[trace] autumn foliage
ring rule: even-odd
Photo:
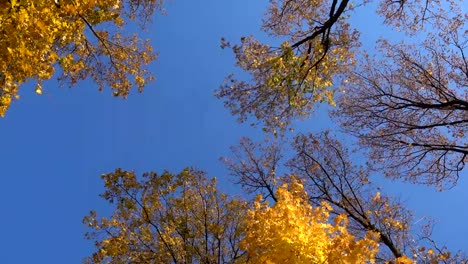
[[[253,209],[248,212],[246,219],[246,235],[241,244],[241,248],[247,251],[248,263],[369,263],[374,263],[374,258],[379,249],[378,233],[369,232],[363,239],[357,239],[347,231],[348,220],[346,215],[339,215],[334,218],[332,224],[330,217],[331,207],[324,201],[320,207],[312,207],[308,202],[308,197],[300,182],[295,181],[289,186],[283,185],[276,191],[277,202],[270,208],[266,202],[261,202],[261,196],[257,197]]]
[[[18,92],[21,86],[28,82],[32,82],[36,93],[43,94],[42,82],[51,79],[55,73],[61,81],[73,87],[78,81],[90,78],[95,82],[101,91],[106,85],[113,90],[115,96],[126,97],[132,87],[136,87],[140,92],[147,82],[153,78],[144,66],[156,58],[148,41],[142,40],[135,34],[126,34],[127,25],[132,25],[131,20],[136,20],[143,24],[150,19],[150,15],[156,10],[161,8],[162,1],[134,0],[125,1],[117,0],[96,1],[92,0],[56,1],[60,4],[54,4],[54,1],[34,1],[12,0],[0,2],[0,116],[4,116],[12,101],[19,98]]]
[[[225,100],[225,104],[233,114],[238,116],[240,121],[244,121],[251,115],[262,121],[270,128],[285,128],[293,118],[306,117],[313,108],[315,102],[326,102],[333,104],[334,84],[339,75],[348,71],[354,63],[354,50],[359,44],[357,32],[351,28],[345,18],[347,9],[348,1],[333,2],[319,0],[311,1],[270,1],[270,6],[263,24],[262,29],[273,37],[286,40],[277,45],[264,43],[251,36],[242,38],[240,44],[231,46],[236,57],[236,65],[246,72],[250,73],[252,78],[248,81],[236,78],[234,75],[228,76],[216,95]],[[230,47],[229,42],[223,42],[223,47]]]
[[[266,204],[256,203],[257,212],[250,212],[249,217],[253,223],[263,223],[250,230],[258,235],[262,227],[268,228],[275,226],[274,222],[283,223],[276,225],[280,231],[279,240],[283,236],[287,238],[291,235],[290,240],[302,239],[300,235],[288,234],[279,226],[287,226],[288,220],[281,221],[281,217],[290,217],[293,213],[280,214],[273,208],[284,208],[278,205],[284,204],[282,196],[285,190],[291,192],[300,180],[300,188],[304,189],[299,193],[302,201],[299,207],[308,211],[326,207],[330,217],[328,223],[333,223],[332,220],[342,217],[346,218],[346,232],[358,240],[376,234],[375,241],[380,245],[374,256],[377,263],[393,263],[397,259],[401,261],[405,259],[411,263],[436,263],[440,261],[447,263],[466,263],[468,259],[460,252],[451,252],[445,247],[439,245],[431,238],[432,222],[414,219],[413,214],[398,198],[387,194],[372,181],[378,177],[368,166],[357,165],[348,149],[329,133],[323,133],[299,135],[292,141],[292,151],[287,151],[281,143],[273,141],[256,142],[244,137],[238,146],[232,148],[234,156],[223,159],[232,176],[243,188],[249,194],[259,193],[268,200],[276,202],[269,208]],[[271,216],[276,217],[272,224],[267,219]],[[264,217],[252,218],[252,215],[261,215]],[[262,237],[267,241],[268,231]],[[274,229],[268,232],[273,238]],[[257,235],[247,232],[247,237]],[[287,210],[295,207],[287,205]],[[417,221],[419,226],[413,225]],[[252,245],[258,245],[252,241]],[[290,186],[288,190],[285,186]]]
[[[243,235],[240,223],[244,216],[246,206],[245,202],[228,197],[216,189],[216,180],[206,178],[203,172],[187,169],[178,174],[173,174],[166,172],[159,174],[152,172],[146,173],[140,178],[132,172],[118,169],[114,172],[102,175],[105,183],[106,190],[102,195],[115,209],[110,217],[98,217],[97,212],[92,211],[89,216],[85,217],[84,222],[92,231],[86,234],[87,239],[94,240],[97,250],[87,261],[91,263],[231,263],[241,258],[243,254],[239,247],[239,242]]]

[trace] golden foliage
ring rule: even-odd
[[[77,81],[92,78],[96,83],[101,91],[105,85],[114,90],[114,96],[126,97],[131,87],[136,86],[140,92],[147,82],[153,78],[144,66],[156,58],[148,41],[140,40],[137,35],[129,36],[124,36],[125,26],[130,20],[138,18],[142,23],[148,20],[151,14],[162,6],[162,0],[151,1],[147,0],[128,1],[114,0],[104,0],[100,1],[88,0],[60,1],[60,5],[54,5],[54,1],[38,1],[11,0],[7,2],[3,0],[0,5],[0,116],[4,116],[12,101],[17,98],[18,90],[21,85],[31,80],[36,86],[35,90],[38,94],[42,93],[41,83],[51,78],[58,69],[60,74],[59,79],[73,86]]]
[[[245,121],[248,115],[252,114],[258,119],[264,121],[267,127],[284,129],[292,117],[307,117],[315,102],[326,102],[334,106],[333,95],[335,91],[334,82],[339,80],[338,75],[347,72],[354,63],[354,48],[359,46],[357,32],[351,29],[346,21],[345,16],[340,13],[335,15],[337,20],[332,23],[337,29],[331,33],[328,26],[321,25],[318,21],[326,21],[328,14],[327,9],[331,7],[327,1],[312,1],[312,3],[303,3],[303,1],[271,1],[271,5],[263,25],[263,30],[275,37],[286,39],[277,47],[263,43],[251,36],[242,38],[240,44],[232,47],[236,57],[236,64],[246,72],[251,73],[252,81],[242,81],[231,75],[226,79],[226,83],[219,89],[217,96],[225,100],[225,105],[230,108],[233,114],[239,115],[239,121]],[[230,47],[229,43],[223,42],[222,47]]]
[[[248,263],[374,263],[374,257],[378,250],[378,233],[368,232],[364,238],[358,239],[346,231],[348,222],[346,215],[338,215],[334,220],[334,224],[330,223],[329,215],[332,209],[327,203],[323,202],[321,207],[312,207],[308,202],[308,198],[301,183],[295,181],[288,186],[283,184],[276,192],[277,202],[274,206],[269,207],[267,202],[261,202],[261,195],[256,198],[254,208],[248,212],[246,219],[246,235],[240,246],[246,251],[248,256]]]
[[[159,175],[153,172],[144,174],[142,180],[138,180],[134,173],[118,169],[113,173],[106,174],[101,177],[105,180],[106,191],[101,195],[116,207],[111,217],[98,218],[96,212],[92,212],[84,219],[84,223],[94,230],[86,234],[87,239],[95,240],[97,251],[87,260],[91,263],[229,263],[242,258],[242,252],[239,248],[238,244],[243,233],[240,227],[240,221],[243,217],[246,204],[239,200],[231,199],[216,189],[216,179],[209,180],[205,177],[204,173],[187,169],[176,175],[166,172]]]

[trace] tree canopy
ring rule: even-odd
[[[356,240],[354,236],[347,232],[347,225],[348,221],[346,215],[339,215],[334,218],[334,224],[330,223],[329,216],[332,209],[328,203],[324,202],[319,206],[314,208],[308,203],[308,198],[300,182],[293,180],[288,187],[287,185],[280,186],[276,192],[277,202],[270,208],[267,202],[261,202],[262,197],[258,196],[254,204],[254,208],[247,213],[246,220],[246,235],[241,243],[241,247],[246,250],[248,263],[367,263],[374,263],[375,254],[378,252],[377,233],[369,232],[364,238]]]
[[[156,58],[149,41],[140,39],[137,34],[127,34],[129,28],[134,20],[143,25],[150,20],[151,15],[162,7],[162,1],[134,0],[125,1],[117,0],[93,1],[84,0],[62,1],[37,1],[12,0],[0,2],[0,116],[4,116],[12,101],[19,98],[18,91],[23,84],[30,82],[34,83],[36,93],[43,94],[42,83],[55,75],[64,83],[74,86],[79,80],[92,79],[101,91],[105,87],[111,87],[114,95],[125,98],[133,86],[140,91],[153,77],[144,66]]]
[[[87,261],[91,263],[231,263],[243,257],[243,252],[239,247],[240,240],[243,236],[241,222],[245,213],[246,203],[240,200],[229,198],[217,189],[215,179],[208,179],[203,172],[187,169],[177,174],[166,172],[159,174],[152,172],[145,173],[141,178],[136,176],[133,172],[118,169],[114,172],[102,175],[106,189],[101,196],[109,202],[115,209],[110,217],[98,217],[97,212],[93,211],[84,219],[84,223],[94,231],[86,233],[87,238],[95,241],[97,251]]]
[[[120,170],[102,175],[106,189],[102,195],[113,207],[112,217],[101,217],[93,210],[83,221],[92,231],[86,234],[87,238],[95,241],[97,251],[85,263],[295,263],[467,263],[467,259],[459,253],[453,254],[444,247],[440,247],[426,234],[415,242],[415,237],[411,230],[411,213],[393,198],[377,192],[372,194],[364,175],[358,180],[354,178],[354,168],[344,162],[337,175],[331,169],[332,164],[323,163],[305,151],[296,157],[302,160],[304,154],[317,168],[309,173],[317,176],[306,175],[299,168],[306,166],[299,162],[296,171],[299,175],[285,175],[277,179],[279,183],[271,187],[276,190],[271,196],[274,203],[271,207],[259,194],[250,206],[244,201],[230,198],[217,190],[215,179],[209,180],[203,172],[186,169],[178,174],[148,172],[139,177],[132,172]],[[326,138],[320,138],[322,146],[340,155],[340,146]],[[348,180],[342,173],[348,169],[351,175]],[[307,194],[306,189],[310,190],[311,196]]]
[[[412,182],[436,185],[441,188],[445,186],[454,186],[468,159],[468,143],[466,135],[468,128],[468,61],[466,57],[467,41],[465,20],[456,16],[439,22],[439,26],[444,28],[442,32],[430,33],[422,43],[413,44],[381,42],[380,46],[385,55],[381,58],[368,58],[359,63],[359,70],[350,74],[350,80],[343,93],[338,96],[338,107],[334,112],[334,116],[346,131],[358,136],[363,146],[371,148],[370,154],[377,168],[393,178],[404,178]]]
[[[91,211],[82,220],[87,229],[84,237],[95,244],[83,263],[292,263],[380,263],[385,264],[433,263],[468,264],[468,256],[463,252],[450,249],[432,235],[434,224],[427,216],[419,217],[412,206],[377,182],[402,179],[408,182],[435,186],[441,191],[456,184],[468,161],[468,32],[466,8],[459,0],[386,0],[353,2],[349,0],[268,0],[260,34],[246,35],[237,42],[221,38],[221,47],[232,51],[238,72],[227,76],[216,92],[216,96],[239,121],[262,126],[266,140],[262,142],[245,137],[223,161],[227,169],[220,176],[227,176],[242,188],[243,196],[228,195],[218,187],[216,178],[211,178],[203,171],[189,167],[177,173],[167,171],[139,173],[122,169],[103,174],[104,190],[101,196],[110,210]],[[164,11],[165,0],[0,0],[0,117],[5,116],[13,103],[28,89],[38,95],[47,94],[49,81],[56,78],[61,86],[75,87],[89,80],[100,91],[109,88],[114,97],[126,98],[135,91],[141,92],[154,78],[148,67],[158,56],[143,32],[156,14]],[[29,152],[41,134],[33,133],[31,142],[24,142],[28,149],[16,151],[18,130],[3,137],[6,142],[1,160],[8,164],[13,156],[21,161],[11,162],[13,170],[27,163],[32,169],[22,174],[42,175],[34,169],[46,163],[59,164],[68,173],[75,168],[75,154],[96,149],[78,149],[79,144],[63,144],[62,148]],[[97,167],[115,163],[103,163],[119,149],[125,149],[121,167],[138,160],[155,149],[164,155],[175,150],[174,143],[154,146],[139,138],[134,143],[148,145],[148,151],[127,152],[124,146],[132,135],[152,134],[143,123],[136,129],[125,121],[135,117],[129,114],[127,119],[111,117],[114,127],[87,127],[90,137],[96,137],[95,131],[112,134],[104,145],[110,146],[112,153],[88,155],[105,157]],[[195,45],[194,36],[187,37],[187,20],[180,19],[179,34],[184,36],[178,49],[172,49],[168,61],[176,62],[182,71],[209,60],[206,45]],[[41,226],[46,210],[57,211],[55,206],[41,206],[50,201],[37,203],[38,212],[27,210],[17,203],[4,210],[13,221],[28,221],[32,215],[39,215],[36,220],[21,225],[31,225],[34,231],[44,229],[46,234],[59,229],[55,226]],[[361,37],[361,29],[353,24],[352,16],[363,16],[361,10],[375,11],[386,30],[374,44]],[[337,126],[330,130],[311,133],[307,128],[295,133],[295,121],[307,119],[322,102]],[[164,122],[156,122],[164,132],[180,131],[193,135],[193,124],[200,125],[198,119],[189,125],[170,112],[166,118],[185,124],[177,129]],[[65,134],[70,143],[77,137],[68,133],[82,128],[75,118],[67,114],[62,117],[79,124],[67,130],[61,130],[43,142],[65,142],[58,135]],[[21,188],[5,195],[32,199],[27,188],[43,190],[26,181],[18,183]],[[19,130],[30,132],[40,126],[51,128],[42,119]],[[54,178],[52,184],[38,177],[44,187],[67,191]],[[142,134],[130,134],[118,139],[113,137],[125,126]],[[23,248],[25,243],[16,227],[11,235],[21,241],[13,248]],[[177,57],[181,51],[198,55],[190,65],[184,56]],[[190,146],[190,155],[214,151],[207,147],[197,149]],[[167,104],[186,110],[179,97]],[[193,33],[197,38],[209,31],[200,25]],[[196,72],[183,80],[189,82],[206,73]],[[63,154],[64,158],[57,161],[48,156],[53,152]],[[200,98],[180,89],[193,102]],[[217,14],[223,22],[228,19],[206,7],[207,13]],[[181,81],[180,70],[169,79]],[[61,206],[77,209],[67,200]],[[25,211],[31,215],[18,217],[17,211]],[[26,155],[34,156],[36,164],[25,159]],[[70,195],[61,193],[53,202]],[[88,192],[89,182],[86,178],[84,190]],[[189,9],[199,20],[202,15]],[[179,137],[175,144],[186,145]],[[187,157],[180,155],[175,163]],[[203,23],[214,24],[209,18]],[[445,210],[446,215],[456,210]]]

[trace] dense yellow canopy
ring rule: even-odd
[[[374,258],[379,249],[378,234],[370,232],[364,238],[359,239],[348,233],[347,228],[348,221],[346,215],[340,215],[335,218],[333,225],[329,220],[329,215],[332,209],[325,201],[321,207],[313,207],[309,204],[307,195],[299,182],[294,182],[289,186],[283,185],[277,191],[277,203],[270,208],[267,203],[262,203],[260,196],[256,199],[254,209],[248,212],[246,220],[246,235],[240,246],[247,251],[249,263],[328,263],[374,263]]]
[[[144,67],[148,63],[156,58],[151,46],[146,42],[139,39],[136,35],[126,36],[122,33],[126,23],[131,20],[137,18],[142,22],[146,21],[156,8],[160,8],[161,0],[153,1],[146,0],[136,1],[107,0],[97,1],[91,0],[55,1],[23,0],[0,1],[0,116],[4,116],[12,100],[19,99],[18,90],[24,82],[33,81],[36,93],[42,94],[42,82],[51,78],[58,69],[59,79],[70,85],[74,85],[77,81],[89,78],[93,79],[101,90],[105,86],[111,87],[114,91],[114,95],[123,97],[127,96],[131,87],[136,86],[140,91],[151,77]]]

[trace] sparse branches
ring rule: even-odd
[[[267,144],[259,144],[254,142],[248,138],[242,138],[239,145],[231,148],[234,158],[222,158],[222,160],[225,164],[230,172],[231,176],[235,177],[236,183],[241,185],[246,192],[251,193],[261,192],[264,195],[265,199],[270,197],[275,201],[277,200],[275,193],[278,184],[276,175],[280,159],[281,161],[281,147],[275,142],[264,142]]]
[[[338,99],[339,108],[333,113],[346,130],[359,137],[361,144],[370,148],[370,153],[375,169],[383,170],[390,178],[402,178],[414,182],[435,185],[440,188],[449,187],[456,183],[460,171],[464,168],[467,161],[468,147],[466,137],[468,130],[468,69],[465,55],[467,46],[455,31],[436,36],[430,33],[425,42],[419,45],[391,44],[385,41],[381,42],[381,48],[385,53],[384,59],[367,59],[363,61],[358,72],[352,74],[345,94],[340,95]],[[453,28],[457,31],[464,30],[463,23]]]
[[[358,31],[348,24],[349,14],[356,8],[347,0],[272,0],[264,19],[262,29],[270,35],[274,44],[276,38],[281,40],[281,45],[267,44],[256,39],[252,36],[242,39],[240,45],[234,45],[233,50],[236,56],[236,65],[251,75],[249,81],[229,76],[217,92],[217,96],[223,99],[227,108],[243,122],[252,116],[272,131],[282,131],[287,128],[292,120],[300,118],[307,118],[317,102],[324,102],[334,105],[334,94],[350,72],[356,61],[355,55],[360,47]],[[427,0],[395,1],[381,0],[378,13],[385,18],[385,23],[400,31],[413,35],[426,25],[442,29],[441,23],[446,22],[448,15],[454,13],[460,14],[455,1]],[[369,1],[364,1],[360,6],[364,5]]]

